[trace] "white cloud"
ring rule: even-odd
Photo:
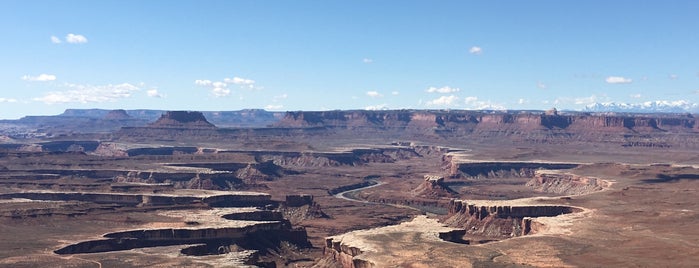
[[[454,95],[449,95],[451,96],[442,96],[436,99],[431,100],[426,102],[426,105],[431,106],[451,106],[457,103],[459,99],[460,98]]]
[[[69,33],[70,34],[66,35],[65,39],[67,43],[76,44],[78,44],[87,43],[88,41],[86,37],[82,35]]]
[[[254,80],[237,77],[231,78],[224,78],[223,81],[199,80],[194,81],[195,85],[208,88],[210,89],[212,94],[217,97],[222,97],[230,95],[231,91],[228,87],[231,85],[236,85],[241,88],[252,89],[263,89],[255,85],[256,82]]]
[[[480,101],[477,97],[473,96],[469,96],[464,99],[465,104],[471,109],[480,110],[505,110],[504,106],[494,103],[490,101]]]
[[[368,91],[367,93],[366,91],[366,95],[373,98],[382,97],[383,95],[376,91]]]
[[[254,80],[237,77],[233,77],[235,78],[224,78],[224,82],[229,84],[244,85],[251,85],[255,84],[255,82]]]
[[[610,76],[605,79],[606,83],[615,84],[625,84],[632,83],[632,79],[618,76]]]
[[[445,86],[440,88],[432,87],[428,88],[426,91],[426,92],[431,93],[440,93],[444,94],[451,93],[459,92],[461,90],[458,88],[454,88],[447,86]]]
[[[48,104],[61,103],[92,103],[113,102],[119,99],[130,97],[133,92],[140,90],[137,86],[132,85],[128,83],[124,83],[115,85],[110,84],[98,86],[74,84],[67,83],[63,86],[68,88],[68,90],[50,92],[42,97],[32,99],[35,101],[43,102]]]
[[[400,93],[397,91],[392,91],[391,94],[395,96],[395,95],[399,95]]]
[[[47,74],[41,74],[37,76],[35,76],[25,75],[21,77],[22,80],[29,81],[39,81],[43,82],[48,81],[52,81],[56,80],[57,77],[55,75]]]
[[[521,98],[518,100],[518,104],[522,104],[529,103],[529,101],[525,99]]]
[[[669,79],[674,80],[678,79],[679,77],[678,75],[674,74],[670,74],[668,77]]]
[[[52,35],[50,38],[51,42],[55,44],[59,44],[62,43],[61,39],[57,37]]]
[[[537,84],[537,88],[542,89],[546,89],[547,87],[547,85],[540,81],[538,81]]]
[[[254,84],[257,83],[253,80],[239,77],[234,77],[232,78],[224,78],[224,82],[228,84],[234,84],[240,86],[241,88],[254,89],[262,89]]]
[[[470,48],[469,51],[470,54],[478,55],[482,54],[482,50],[483,51],[481,47],[477,46],[474,46]]]
[[[387,104],[383,103],[385,104],[372,105],[365,107],[364,110],[385,110],[389,109]]]
[[[19,102],[16,99],[12,98],[0,98],[0,103],[14,103]]]
[[[147,91],[147,96],[155,98],[163,98],[164,96],[163,94],[159,93],[157,89],[151,89]]]
[[[480,101],[476,103],[478,104],[472,107],[472,108],[476,110],[506,110],[506,108],[504,106],[494,103],[490,101]]]
[[[231,91],[229,89],[220,87],[214,87],[212,90],[212,94],[216,97],[224,97],[230,95]]]
[[[215,88],[226,88],[227,86],[227,84],[223,82],[217,81],[218,82],[213,82],[211,85]]]
[[[643,97],[642,96],[641,94],[631,94],[629,97],[638,99],[639,98]]]
[[[212,85],[212,81],[208,80],[195,80],[195,84],[199,86],[208,86]]]
[[[265,106],[265,110],[279,110],[283,108],[285,106],[281,105],[270,104],[270,105]]]
[[[368,58],[364,58],[363,57],[362,62],[368,64],[373,63],[373,59]]]

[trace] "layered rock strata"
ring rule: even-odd
[[[484,201],[480,203],[492,203],[488,204],[467,203],[465,200],[453,200],[449,202],[448,214],[443,220],[444,223],[452,227],[465,229],[467,234],[472,234],[495,238],[503,238],[526,235],[532,232],[532,222],[531,218],[542,217],[553,217],[559,215],[583,211],[581,209],[573,207],[560,205],[511,205],[504,203],[490,202]]]
[[[612,184],[608,180],[604,180],[594,177],[583,176],[557,171],[538,170],[532,179],[525,184],[527,186],[541,192],[568,195],[577,195],[593,193],[607,188]]]

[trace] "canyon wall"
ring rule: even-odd
[[[449,202],[448,213],[441,222],[451,227],[465,229],[466,233],[495,238],[505,238],[515,236],[527,235],[532,232],[532,222],[531,218],[542,217],[549,217],[582,211],[581,209],[560,205],[522,205],[470,204],[462,200],[453,200]]]
[[[612,143],[626,147],[664,148],[676,146],[686,146],[699,147],[699,127],[694,116],[685,114],[600,114],[569,112],[564,114],[527,111],[498,112],[490,111],[438,110],[415,110],[369,111],[356,110],[352,111],[289,112],[274,126],[284,128],[325,128],[324,133],[338,134],[340,130],[355,131],[353,135],[362,135],[370,138],[380,131],[385,138],[408,138],[424,140],[443,139],[497,140],[519,143],[567,144],[572,143],[598,142]]]
[[[533,162],[507,162],[503,161],[499,162],[461,162],[452,158],[445,156],[442,161],[449,161],[444,164],[449,171],[449,176],[456,177],[462,176],[467,177],[503,177],[507,176],[518,177],[534,177],[536,170],[543,169],[571,169],[576,167],[580,164],[570,163]]]
[[[275,125],[282,127],[310,127],[314,126],[335,127],[363,127],[438,128],[442,127],[451,128],[460,126],[473,129],[480,128],[539,129],[543,128],[554,129],[590,129],[614,131],[635,129],[640,128],[682,131],[692,131],[697,130],[694,116],[685,114],[597,114],[573,112],[565,114],[521,111],[503,112],[455,110],[403,110],[381,111],[347,110],[348,111],[289,112]]]

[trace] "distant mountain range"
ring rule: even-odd
[[[584,111],[591,112],[613,112],[636,113],[695,113],[699,112],[699,104],[681,100],[677,101],[651,101],[640,103],[618,103],[614,102],[596,103],[588,105],[584,109]]]

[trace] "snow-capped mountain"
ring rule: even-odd
[[[640,103],[619,103],[613,102],[595,103],[587,105],[584,109],[584,111],[595,112],[618,112],[641,113],[695,113],[699,112],[699,104],[690,102],[683,100],[679,100],[677,101],[651,101]]]

